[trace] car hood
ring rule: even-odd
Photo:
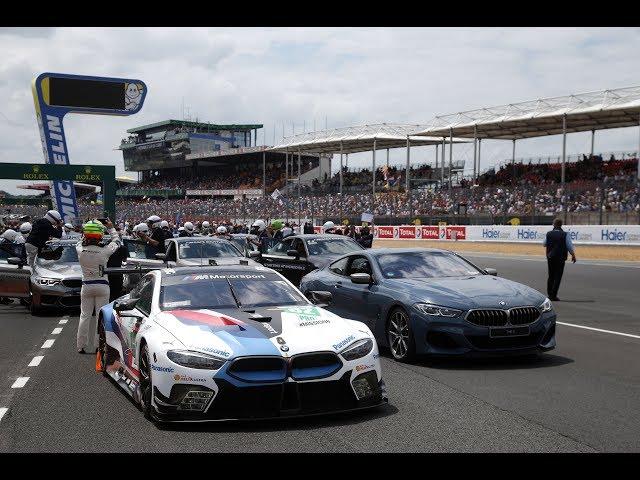
[[[46,267],[36,264],[33,271],[33,275],[46,278],[63,279],[82,278],[82,273],[81,268],[79,263],[52,263],[51,265],[47,265]]]
[[[154,320],[174,335],[186,348],[227,358],[251,355],[266,355],[289,356],[307,352],[326,351],[339,352],[354,341],[372,336],[367,327],[361,323],[342,318],[328,311],[313,305],[308,306],[268,307],[255,309],[251,313],[235,309],[227,309],[173,310],[159,313]],[[261,316],[265,321],[259,320]]]
[[[390,288],[397,288],[407,293],[417,302],[426,302],[468,310],[474,308],[507,308],[526,305],[539,306],[546,297],[530,287],[510,280],[489,275],[479,275],[477,276],[441,278],[385,279],[385,284],[389,283]],[[502,306],[500,302],[506,302]]]

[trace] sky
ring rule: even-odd
[[[258,135],[258,143],[273,144],[274,130],[277,142],[284,135],[318,129],[382,122],[424,124],[437,115],[540,98],[640,85],[640,63],[635,60],[640,47],[640,28],[158,28],[0,28],[0,106],[0,162],[43,162],[30,85],[33,78],[44,71],[143,79],[149,88],[144,107],[137,115],[118,117],[69,114],[64,121],[71,163],[116,164],[118,174],[125,174],[119,145],[128,128],[169,119],[183,119],[183,102],[192,118],[215,123],[260,123],[266,126]],[[597,132],[595,152],[637,152],[639,139],[637,127]],[[516,157],[558,156],[561,152],[561,136],[518,141]],[[482,170],[512,157],[510,141],[482,141]],[[568,135],[567,154],[589,153],[590,132]],[[435,147],[412,148],[412,164],[434,163]],[[473,146],[454,147],[454,159],[467,159],[467,173],[472,169]],[[350,155],[349,167],[366,167],[371,165],[371,154]],[[407,154],[404,150],[391,151],[391,164],[404,163]],[[16,182],[0,180],[0,188],[13,193],[26,193],[15,189]],[[386,160],[384,152],[376,158]],[[334,156],[334,171],[339,162]]]

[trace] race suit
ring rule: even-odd
[[[76,246],[79,261],[82,271],[81,310],[77,334],[77,349],[88,349],[89,332],[93,332],[92,339],[93,345],[97,348],[97,329],[95,324],[92,320],[93,312],[97,314],[102,307],[108,303],[110,294],[109,282],[106,277],[100,276],[100,266],[105,267],[109,258],[121,245],[120,239],[114,227],[109,230],[111,237],[111,242],[105,246],[95,245],[83,246],[81,242]]]

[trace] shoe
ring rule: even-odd
[[[84,354],[86,353],[84,349],[85,348],[82,348],[77,350],[79,354]]]

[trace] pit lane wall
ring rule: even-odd
[[[427,240],[487,242],[530,243],[542,243],[547,232],[552,228],[548,225],[520,226],[464,226],[448,225],[446,226],[374,226],[374,239],[415,240]],[[566,225],[562,228],[570,234],[572,240],[575,244],[614,245],[640,245],[640,225]],[[316,233],[322,232],[322,227],[316,227]]]

